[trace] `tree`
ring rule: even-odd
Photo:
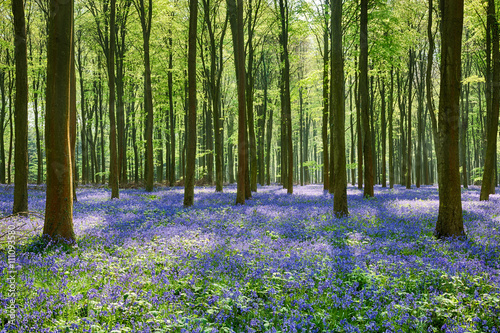
[[[227,14],[229,18],[233,40],[233,45],[236,77],[237,81],[238,101],[238,170],[236,204],[244,204],[246,188],[245,180],[247,171],[247,150],[245,136],[246,129],[245,90],[245,62],[244,43],[243,28],[244,24],[243,17],[243,1],[241,0],[227,0]]]
[[[495,11],[495,0],[488,0],[488,25],[490,28],[487,34],[491,34],[491,42],[493,66],[491,84],[491,104],[488,117],[487,136],[487,145],[486,150],[483,176],[480,197],[480,201],[489,200],[489,194],[495,190],[495,162],[496,158],[498,125],[500,102],[500,61],[499,38],[499,31]],[[487,70],[487,76],[490,75],[489,70]]]
[[[197,23],[197,16],[198,6],[196,0],[189,0],[189,7],[190,11],[189,28],[188,57],[188,99],[189,107],[188,112],[187,151],[186,156],[187,162],[184,196],[184,206],[192,206],[194,201],[194,184],[195,170],[196,148],[196,73],[196,45]]]
[[[28,87],[26,30],[24,14],[24,2],[12,0],[12,5],[14,24],[15,37],[14,41],[15,45],[16,90],[15,107],[15,159],[14,194],[13,213],[26,212],[28,209],[28,193],[27,189],[28,177]]]
[[[153,12],[152,0],[149,0],[146,14],[146,10],[144,0],[135,0],[134,3],[140,19],[142,29],[143,39],[144,63],[144,67],[145,71],[144,76],[144,105],[146,112],[145,137],[146,143],[146,160],[145,167],[146,191],[150,192],[153,191],[154,172],[153,165],[153,107],[152,92],[149,42],[151,33],[152,19],[152,10]]]
[[[288,48],[289,38],[288,34],[289,28],[289,5],[288,0],[279,0],[280,21],[281,23],[280,39],[282,62],[282,80],[283,98],[281,107],[284,118],[284,123],[283,124],[285,131],[284,144],[282,141],[282,147],[286,149],[286,157],[284,161],[286,165],[286,175],[287,179],[283,179],[283,183],[287,189],[288,194],[293,194],[293,147],[291,117],[290,86],[290,65]]]
[[[439,141],[441,150],[438,162],[439,184],[439,213],[435,231],[436,237],[441,238],[453,236],[458,237],[465,236],[463,225],[459,165],[459,106],[461,71],[461,48],[463,21],[463,0],[441,0],[440,5],[442,21],[441,26],[441,59],[440,72],[441,78],[438,122],[439,132]]]
[[[47,57],[46,115],[45,122],[45,129],[47,160],[46,164],[47,174],[47,188],[45,217],[43,234],[57,240],[61,238],[71,242],[75,242],[75,234],[73,228],[72,172],[70,144],[70,78],[73,37],[73,0],[62,2],[55,0],[51,0]]]
[[[361,119],[363,130],[363,151],[365,168],[364,169],[364,197],[374,197],[374,184],[373,165],[372,150],[371,135],[369,119],[369,106],[368,83],[368,4],[368,0],[361,0],[360,33],[360,51],[359,70],[360,74],[359,83],[359,92]]]
[[[344,92],[345,90],[344,83],[343,49],[342,44],[342,0],[332,0],[332,15],[331,20],[332,36],[331,62],[333,77],[331,85],[332,102],[331,109],[334,113],[334,129],[333,134],[335,144],[332,148],[334,157],[334,177],[335,179],[333,192],[334,194],[334,212],[337,217],[343,217],[348,215],[347,194],[347,179],[346,166],[345,143],[345,113]]]
[[[117,151],[115,115],[115,70],[114,66],[115,56],[115,6],[116,0],[110,0],[110,27],[109,50],[109,54],[107,58],[108,62],[108,76],[109,98],[109,108],[110,130],[109,137],[110,135],[110,174],[109,181],[112,192],[111,193],[111,198],[119,198],[119,191],[118,186],[119,174]]]

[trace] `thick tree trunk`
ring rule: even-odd
[[[47,63],[46,118],[45,130],[47,161],[47,188],[45,218],[43,234],[55,239],[62,238],[70,242],[75,242],[75,235],[73,227],[72,170],[70,144],[69,140],[70,134],[70,78],[73,37],[73,1],[61,2],[51,0],[51,11],[49,25],[49,33]]]
[[[441,157],[438,161],[439,183],[439,213],[435,233],[438,238],[451,237],[461,237],[465,236],[463,224],[460,181],[458,140],[459,130],[459,106],[461,71],[461,51],[463,16],[463,0],[441,0],[440,4],[442,20],[441,25],[441,64],[440,68],[441,76],[439,111],[439,126]]]
[[[27,54],[26,31],[24,12],[24,5],[23,1],[12,1],[12,8],[13,12],[15,39],[14,37],[15,51],[16,92],[15,101],[15,161],[14,192],[13,213],[27,212],[28,208],[28,193],[27,189],[28,177],[28,95]]]

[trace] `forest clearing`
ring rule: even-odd
[[[18,280],[17,318],[5,331],[30,332],[497,332],[500,325],[500,195],[492,195],[489,202],[480,202],[477,186],[463,191],[464,224],[469,239],[443,242],[435,239],[433,232],[437,217],[438,195],[435,185],[409,190],[399,186],[391,190],[375,186],[375,198],[364,200],[362,190],[348,186],[349,218],[335,218],[332,213],[332,197],[318,185],[299,186],[292,197],[279,185],[260,187],[246,205],[234,206],[236,187],[230,185],[224,193],[214,193],[214,187],[196,188],[194,207],[182,207],[182,188],[163,188],[149,194],[142,189],[121,190],[121,200],[109,200],[109,189],[80,188],[74,214],[77,247],[65,248],[48,245],[44,250],[31,241],[19,247],[16,252],[18,263]],[[30,190],[30,207],[43,212],[45,195],[43,188]],[[12,203],[12,187],[3,186],[0,193],[0,213],[8,213]],[[1,274],[2,294],[6,287],[6,274]],[[2,307],[0,315],[5,324],[6,310]],[[7,269],[2,257],[0,271]],[[22,218],[7,223],[21,223]]]

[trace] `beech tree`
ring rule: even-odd
[[[488,84],[491,88],[488,114],[487,115],[488,120],[487,131],[487,144],[485,156],[484,170],[480,195],[480,201],[489,200],[489,194],[495,193],[495,170],[497,143],[500,100],[500,92],[499,88],[500,82],[500,61],[499,38],[499,30],[495,10],[495,0],[488,0],[488,13],[487,20],[488,24],[487,35],[491,35],[491,44],[493,65],[493,69],[487,68],[486,73]],[[490,59],[489,53],[487,56]]]
[[[245,204],[246,185],[245,180],[247,172],[247,147],[245,137],[246,132],[245,87],[245,62],[243,24],[243,0],[227,0],[227,15],[228,15],[232,33],[236,79],[237,79],[238,105],[238,166],[237,187],[236,204]]]
[[[331,84],[332,103],[330,112],[334,112],[334,122],[333,126],[334,130],[332,134],[334,141],[334,146],[332,147],[334,159],[334,177],[335,179],[333,192],[334,194],[334,212],[337,217],[343,217],[348,215],[347,194],[347,179],[346,166],[345,143],[345,114],[344,91],[345,93],[344,80],[343,51],[342,42],[342,0],[332,0],[332,14],[331,18],[332,36],[331,62],[333,78]]]
[[[188,53],[188,104],[188,120],[187,124],[188,128],[187,134],[186,169],[186,174],[184,196],[184,206],[192,206],[194,201],[195,160],[196,156],[196,81],[196,46],[197,24],[197,20],[198,4],[196,0],[189,0],[189,30]]]
[[[45,125],[47,184],[47,189],[45,215],[43,234],[57,240],[61,238],[71,242],[75,242],[75,234],[73,228],[72,167],[71,162],[70,139],[70,79],[73,36],[73,0],[62,2],[55,0],[51,0],[50,11],[47,57],[46,115],[45,120]]]
[[[458,237],[465,236],[463,224],[459,164],[459,106],[461,71],[461,49],[463,21],[463,0],[441,0],[440,4],[441,16],[441,57],[440,74],[441,78],[438,122],[439,132],[440,159],[438,161],[439,183],[439,213],[435,231],[436,237],[441,238],[453,236]]]
[[[360,43],[359,70],[360,74],[359,83],[359,93],[360,105],[361,121],[363,129],[363,145],[364,167],[364,197],[374,197],[374,184],[372,143],[369,119],[369,103],[368,80],[368,0],[361,0],[360,31]]]
[[[14,192],[13,213],[26,212],[28,209],[28,191],[27,187],[28,181],[28,87],[26,30],[24,12],[24,2],[12,0],[12,4],[15,38],[14,37],[15,51],[16,85],[15,112],[15,159]]]

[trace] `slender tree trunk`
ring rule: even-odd
[[[14,30],[15,36],[14,40],[15,50],[16,92],[15,101],[15,141],[16,145],[15,152],[14,200],[13,205],[13,213],[27,212],[28,208],[28,192],[27,188],[28,178],[28,95],[27,56],[26,29],[24,13],[24,5],[23,1],[12,1],[12,6],[14,22]]]
[[[427,107],[430,113],[430,117],[432,125],[432,131],[434,142],[434,146],[436,153],[437,159],[439,160],[440,151],[440,147],[438,145],[439,140],[438,133],[438,129],[437,118],[435,113],[435,109],[432,96],[432,67],[435,47],[432,29],[433,5],[433,0],[429,0],[428,9],[428,20],[427,33],[429,45],[428,55],[427,59],[426,78],[426,91]]]
[[[439,126],[441,157],[438,161],[439,181],[439,213],[435,233],[438,238],[451,237],[465,237],[463,225],[459,165],[458,133],[459,129],[459,106],[461,71],[461,49],[463,21],[463,0],[442,0],[440,4],[442,21],[441,26],[441,77],[439,111]]]
[[[499,39],[499,34],[498,23],[496,17],[494,0],[488,0],[488,21],[491,28],[492,42],[492,46],[491,44],[493,65],[491,85],[491,99],[489,113],[489,119],[487,129],[487,141],[483,176],[480,197],[481,201],[489,200],[489,195],[495,192],[495,178],[496,150],[497,140],[500,98],[500,62]]]
[[[5,70],[1,68],[0,73],[0,85],[1,103],[2,101],[0,112],[0,183],[5,184],[5,150],[4,135],[5,131],[4,129],[6,110],[5,78]]]
[[[374,197],[374,183],[372,150],[370,124],[369,121],[369,105],[368,82],[368,4],[368,0],[361,0],[360,33],[360,62],[359,66],[360,76],[359,88],[360,110],[362,117],[362,121],[364,138],[364,142],[363,146],[365,171],[364,174],[364,197]]]
[[[77,123],[76,92],[76,81],[75,58],[75,48],[74,37],[72,43],[71,53],[70,86],[70,148],[71,156],[72,176],[73,184],[72,188],[73,194],[72,192],[73,201],[76,202],[77,200],[77,196],[76,191],[78,183],[78,179],[76,155]],[[74,32],[74,25],[72,29]]]
[[[238,176],[237,187],[236,204],[245,204],[246,183],[245,185],[247,170],[247,149],[245,137],[246,128],[245,93],[245,58],[244,47],[243,24],[243,0],[227,0],[227,12],[232,31],[236,77],[237,79],[238,101]]]
[[[169,55],[169,71],[167,76],[168,78],[168,85],[169,111],[170,123],[169,121],[170,129],[170,151],[171,155],[170,160],[169,182],[170,186],[174,186],[176,177],[175,176],[175,165],[176,167],[175,158],[175,144],[176,140],[175,119],[173,96],[173,40],[171,34],[168,41],[170,50]]]
[[[328,93],[329,85],[329,70],[328,66],[329,62],[329,21],[328,19],[329,1],[325,0],[324,8],[325,12],[325,17],[324,21],[325,25],[323,33],[323,43],[324,41],[323,50],[323,107],[322,130],[323,154],[323,191],[329,191],[330,180],[329,173],[329,145],[328,141],[329,107],[329,97]]]
[[[150,56],[150,49],[149,42],[152,23],[152,17],[153,5],[152,0],[148,0],[148,7],[146,11],[144,0],[135,0],[134,4],[135,4],[141,23],[143,38],[144,60],[144,67],[145,71],[144,78],[144,104],[146,113],[145,134],[146,147],[145,166],[146,191],[149,192],[153,191],[154,179],[154,169],[153,156],[154,152],[153,145],[153,111],[152,88],[151,79]]]
[[[389,134],[389,185],[391,189],[394,187],[394,181],[395,177],[394,172],[394,150],[393,127],[393,115],[394,109],[393,105],[394,101],[393,98],[394,84],[394,80],[393,69],[391,66],[391,81],[390,85],[389,108],[389,130],[388,128]]]
[[[407,126],[407,150],[408,148],[407,155],[407,164],[406,185],[406,189],[411,189],[412,175],[412,149],[411,151],[412,143],[412,137],[411,133],[412,127],[411,123],[412,119],[412,96],[413,78],[414,56],[414,52],[410,47],[409,54],[409,68],[408,87],[409,85],[408,92],[408,103]]]
[[[47,188],[45,218],[43,234],[55,239],[62,238],[70,242],[75,242],[75,235],[73,228],[72,170],[70,144],[69,140],[70,134],[70,79],[73,38],[73,1],[61,2],[51,0],[51,9],[49,25],[49,33],[47,61],[46,119],[45,130],[47,161]]]
[[[381,132],[382,138],[382,177],[381,182],[383,188],[387,187],[386,180],[387,180],[386,169],[386,111],[385,88],[385,83],[383,79],[382,82],[379,82],[380,87],[381,103],[381,126],[382,134]]]
[[[355,91],[356,99],[355,97],[356,113],[356,122],[357,144],[357,155],[358,185],[358,189],[363,189],[363,134],[361,128],[361,116],[360,103],[358,85],[359,81],[357,71],[355,74]]]
[[[196,89],[196,47],[197,19],[198,5],[196,0],[190,0],[189,3],[190,16],[189,23],[188,61],[188,99],[189,107],[187,127],[187,148],[186,153],[187,163],[184,196],[184,206],[192,206],[194,202],[194,189],[195,171],[196,149],[196,106],[197,102]]]
[[[334,130],[332,134],[334,138],[333,154],[334,158],[334,176],[335,180],[334,187],[334,212],[337,217],[344,217],[348,215],[347,192],[347,178],[345,148],[345,130],[344,73],[343,57],[342,36],[342,0],[332,0],[332,15],[331,19],[332,35],[332,49],[331,54],[332,78],[336,78],[331,84],[332,106],[330,111],[334,111]]]

